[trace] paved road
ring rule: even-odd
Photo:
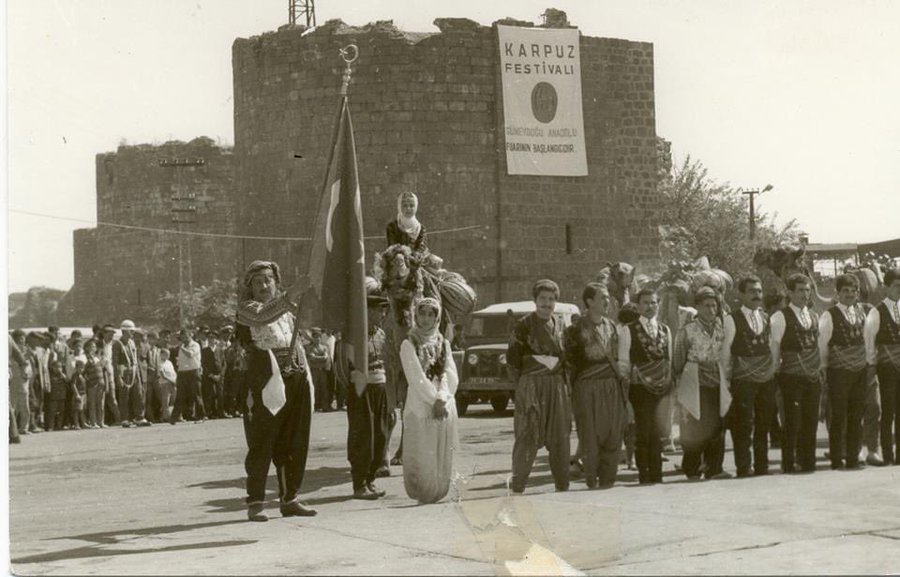
[[[350,500],[345,413],[315,414],[305,497],[320,513],[313,519],[279,518],[275,501],[269,504],[272,519],[267,523],[246,523],[243,499],[244,434],[239,419],[136,429],[89,430],[32,435],[10,449],[10,555],[16,575],[113,574],[435,574],[518,575],[551,574],[742,574],[754,573],[879,574],[900,572],[900,467],[872,468],[856,472],[832,472],[821,459],[817,474],[689,483],[672,468],[679,456],[667,463],[664,485],[638,486],[634,472],[622,471],[616,488],[589,492],[577,481],[568,493],[554,493],[545,453],[540,455],[526,495],[511,497],[506,486],[512,443],[512,418],[493,416],[488,409],[474,406],[461,422],[463,449],[458,458],[459,475],[447,501],[420,507],[404,496],[401,467],[380,483],[389,497],[375,502]],[[270,496],[275,496],[274,479],[270,479]],[[733,465],[730,452],[725,467]]]

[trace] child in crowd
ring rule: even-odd
[[[160,354],[160,365],[158,375],[158,387],[160,403],[160,416],[163,421],[168,421],[171,415],[172,407],[176,397],[176,386],[177,374],[173,364],[170,359],[170,352],[166,349],[161,349]]]
[[[53,361],[50,365],[50,389],[45,410],[44,420],[46,429],[59,430],[63,429],[63,419],[68,387],[68,381],[63,370],[63,364],[59,361]]]
[[[88,340],[84,347],[86,360],[84,373],[87,395],[87,421],[90,428],[105,428],[103,421],[103,413],[105,390],[105,385],[102,362],[97,353],[97,345],[95,340]]]
[[[83,429],[88,428],[86,423],[84,409],[87,392],[86,380],[84,372],[85,368],[85,361],[79,358],[75,362],[75,368],[69,384],[72,401],[71,411],[73,420],[72,425],[72,429]]]

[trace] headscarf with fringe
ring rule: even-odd
[[[418,198],[414,193],[407,191],[400,194],[397,199],[397,223],[399,228],[413,239],[417,238],[421,230],[421,224],[414,214],[410,219],[404,216],[401,208],[403,200],[410,197],[414,200],[418,209]]]

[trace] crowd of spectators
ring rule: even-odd
[[[106,428],[111,426],[144,427],[157,423],[201,422],[212,419],[241,417],[246,411],[245,367],[244,350],[235,337],[234,326],[226,325],[214,330],[204,326],[179,330],[142,330],[128,319],[118,325],[95,325],[90,336],[77,329],[64,336],[58,327],[50,326],[46,332],[11,330],[9,342],[10,443],[21,443],[21,436],[38,432]],[[299,335],[306,348],[316,392],[316,412],[345,410],[346,400],[345,388],[336,381],[333,369],[335,337],[316,328]]]

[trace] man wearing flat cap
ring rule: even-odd
[[[138,349],[134,339],[135,325],[132,321],[125,319],[120,326],[121,336],[119,340],[113,342],[112,351],[113,371],[116,387],[117,398],[122,420],[121,425],[126,428],[133,426],[150,426],[150,422],[145,419],[144,412],[144,384],[140,368],[140,363]]]
[[[305,470],[308,450],[313,398],[313,387],[303,347],[295,335],[297,304],[305,288],[296,285],[284,292],[280,290],[281,278],[278,264],[268,261],[253,261],[246,271],[237,316],[236,335],[246,349],[246,384],[249,391],[247,402],[249,409],[248,430],[248,452],[246,458],[248,520],[264,522],[268,519],[264,511],[266,481],[271,462],[275,464],[282,516],[313,516],[316,511],[303,505],[298,498]]]

